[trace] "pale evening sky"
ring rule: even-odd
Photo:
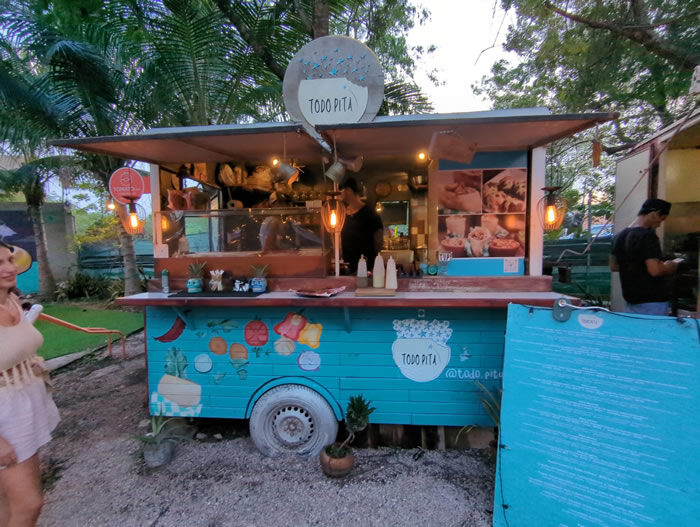
[[[490,109],[490,103],[472,92],[471,85],[490,73],[491,65],[501,58],[508,58],[513,62],[517,61],[515,54],[505,52],[502,48],[508,26],[516,21],[513,13],[507,14],[504,22],[504,13],[500,7],[500,0],[432,0],[423,4],[431,11],[431,21],[421,26],[417,26],[411,30],[408,37],[410,45],[421,45],[426,48],[433,44],[437,46],[436,51],[423,60],[415,76],[416,80],[433,104],[436,113],[464,112]],[[427,73],[432,68],[437,68],[437,76],[444,84],[436,87],[428,80]]]

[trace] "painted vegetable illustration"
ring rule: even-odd
[[[286,337],[282,337],[275,342],[274,346],[275,350],[278,354],[282,356],[286,356],[290,355],[294,352],[295,348],[295,342]]]
[[[248,359],[248,352],[247,348],[243,345],[239,343],[235,343],[231,345],[229,352],[230,357],[232,360],[239,359]]]
[[[155,340],[164,343],[172,342],[173,341],[180,337],[180,336],[186,327],[185,321],[179,316],[177,316],[173,324],[169,330],[165,333],[159,337],[155,337]]]
[[[253,319],[244,327],[244,337],[247,344],[254,347],[264,346],[268,342],[269,336],[268,329],[264,322],[258,319]]]
[[[168,350],[166,358],[165,373],[161,379],[158,386],[158,393],[167,399],[174,402],[183,407],[189,407],[197,405],[201,400],[201,386],[191,381],[186,378],[186,370],[188,363],[184,353],[178,348],[173,347]]]
[[[208,336],[219,336],[223,333],[224,334],[230,333],[234,329],[238,327],[237,324],[229,319],[225,319],[221,320],[210,320],[204,329],[200,330],[195,333],[198,338],[204,338]]]
[[[319,347],[322,330],[322,325],[314,323],[308,323],[303,329],[300,334],[298,341],[301,344],[306,344],[310,347],[315,349]]]
[[[288,313],[285,317],[283,321],[274,326],[275,333],[292,340],[296,341],[307,323],[307,319],[299,313]]]
[[[216,336],[211,338],[209,342],[209,348],[211,352],[217,355],[224,355],[227,351],[228,346],[224,338]]]

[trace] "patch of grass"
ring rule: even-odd
[[[44,313],[82,327],[97,327],[118,330],[126,335],[139,329],[143,328],[143,315],[139,313],[104,309],[93,305],[47,304],[44,308]],[[107,335],[90,334],[65,328],[46,321],[38,320],[35,325],[44,337],[44,343],[39,351],[39,355],[48,359],[92,348],[107,344]]]

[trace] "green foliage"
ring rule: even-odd
[[[190,278],[202,278],[205,269],[207,264],[203,262],[196,261],[188,265],[187,270],[188,268],[188,274]]]
[[[370,402],[364,399],[362,395],[351,396],[346,409],[346,427],[348,431],[354,434],[365,429],[369,422],[369,417],[375,408],[369,406]]]
[[[258,265],[251,265],[251,269],[254,277],[261,278],[266,276],[269,265],[267,264],[262,264]]]
[[[112,300],[121,293],[123,292],[123,280],[109,278],[102,276],[95,276],[80,272],[76,272],[67,280],[59,282],[56,286],[55,294],[56,300],[61,301],[81,299],[88,299],[92,300],[101,299],[107,299]]]
[[[474,382],[478,386],[482,393],[479,399],[484,408],[493,421],[496,427],[500,428],[500,415],[501,411],[502,389],[497,389],[495,394],[478,381]]]
[[[102,327],[121,330],[126,335],[143,328],[143,314],[127,311],[106,309],[93,303],[86,305],[79,303],[68,304],[64,303],[44,304],[44,313],[83,327]],[[44,338],[44,343],[39,351],[40,356],[47,359],[78,352],[104,345],[107,341],[107,335],[101,334],[90,334],[72,330],[40,319],[34,324]],[[118,353],[118,348],[113,348],[114,353]]]
[[[116,243],[119,241],[119,236],[120,232],[119,221],[116,216],[111,214],[103,215],[100,213],[90,213],[86,214],[76,214],[76,234],[74,240],[77,245],[96,243],[108,241]]]
[[[517,16],[517,23],[510,26],[504,48],[518,54],[522,62],[514,65],[502,60],[493,66],[491,76],[483,79],[477,91],[487,94],[497,108],[531,106],[546,106],[559,111],[621,111],[623,115],[620,122],[609,128],[609,133],[619,141],[628,142],[640,139],[661,123],[668,124],[690,104],[687,94],[692,70],[690,62],[697,63],[700,53],[696,6],[691,2],[669,2],[661,0],[640,0],[636,2],[568,0],[545,2],[538,0],[502,0],[500,5]],[[634,39],[639,38],[655,45],[645,45]],[[677,54],[675,58],[666,51]]]
[[[190,439],[190,437],[177,428],[183,428],[175,426],[180,420],[173,417],[167,418],[161,415],[153,415],[150,421],[150,431],[145,434],[133,436],[146,445],[159,445],[166,442],[175,442]]]
[[[325,449],[329,456],[334,457],[344,457],[349,450],[349,445],[354,439],[356,433],[365,429],[369,423],[369,418],[371,414],[376,408],[370,406],[370,402],[364,399],[362,395],[351,396],[347,405],[345,415],[345,427],[349,435],[341,445],[331,445]]]
[[[481,392],[479,400],[485,410],[494,423],[496,428],[500,430],[500,420],[502,395],[503,390],[499,388],[495,393],[490,390],[478,381],[474,381]],[[462,434],[471,431],[474,427],[472,424],[461,428],[458,433],[455,441],[458,442]]]

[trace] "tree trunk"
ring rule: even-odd
[[[136,294],[142,292],[141,282],[136,261],[135,251],[132,236],[124,230],[123,223],[127,213],[123,206],[118,205],[117,215],[119,219],[119,230],[120,252],[122,257],[125,286],[125,296]]]
[[[28,213],[34,230],[37,261],[39,276],[39,290],[38,295],[43,299],[53,299],[56,287],[54,277],[49,264],[46,237],[43,219],[40,206],[28,202]]]
[[[314,2],[313,19],[313,37],[314,39],[329,35],[329,26],[330,8],[328,0],[317,0]]]

